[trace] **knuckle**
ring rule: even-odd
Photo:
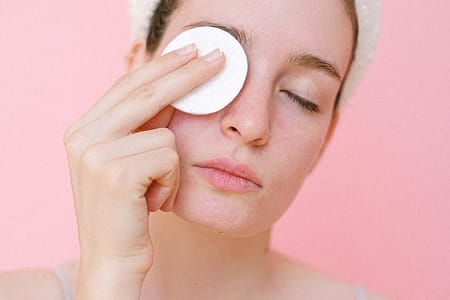
[[[73,131],[71,127],[67,128],[64,132],[63,139],[64,145],[68,145],[69,143],[70,137],[72,133],[72,131]]]
[[[72,142],[73,137],[73,133],[76,132],[72,124],[72,126],[69,127],[65,129],[63,137],[64,145],[70,145]]]
[[[113,85],[114,88],[119,88],[119,89],[123,87],[128,85],[130,74],[127,74],[120,76],[115,82]]]
[[[153,96],[155,92],[155,87],[154,89],[153,85],[147,85],[142,87],[141,87],[134,91],[131,97],[134,99],[145,99]]]
[[[118,161],[110,161],[106,163],[103,170],[104,178],[108,187],[113,190],[116,190],[125,185],[129,180],[131,176],[130,170],[123,165],[123,164]]]
[[[173,167],[177,166],[179,163],[179,156],[177,152],[172,148],[167,147],[163,149],[166,162]]]
[[[69,154],[73,155],[81,152],[84,144],[84,134],[79,131],[73,131],[69,129],[65,132],[64,137],[64,144],[66,149],[68,153]]]
[[[84,151],[81,155],[80,162],[81,160],[82,165],[88,169],[88,170],[93,171],[96,173],[101,172],[102,167],[103,163],[103,157],[99,148],[97,147],[91,147]]]
[[[170,129],[166,128],[160,128],[158,129],[160,137],[163,139],[164,146],[165,145],[169,146],[167,147],[175,148],[176,144],[176,140],[175,135]]]

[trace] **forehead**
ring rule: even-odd
[[[172,17],[162,44],[164,45],[182,31],[184,26],[201,21],[211,21],[240,28],[251,37],[252,50],[259,54],[263,53],[272,59],[286,57],[293,52],[299,53],[306,52],[322,57],[334,63],[340,70],[345,71],[351,56],[352,42],[352,31],[350,19],[346,13],[342,0],[279,0],[275,1],[261,0],[182,0],[180,7]]]

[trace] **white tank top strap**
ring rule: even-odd
[[[368,300],[368,299],[367,293],[364,287],[360,285],[356,285],[355,287],[356,297],[357,300]]]
[[[53,270],[57,277],[58,277],[64,292],[64,299],[67,300],[72,300],[72,290],[68,279],[66,275],[66,274],[61,266],[57,266],[53,268]]]

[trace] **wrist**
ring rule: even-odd
[[[138,275],[145,276],[151,268],[153,260],[153,255],[150,253],[139,254],[139,255],[128,256],[105,254],[99,254],[93,251],[88,252],[82,251],[80,258],[80,270],[91,270],[93,269],[101,271],[112,271],[127,274],[134,274]]]
[[[140,299],[141,288],[147,272],[135,269],[129,265],[125,265],[120,262],[110,261],[106,262],[98,261],[94,264],[89,264],[85,262],[81,261],[78,277],[76,298],[78,300],[114,299],[131,299],[136,300]]]

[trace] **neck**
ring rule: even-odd
[[[150,232],[154,249],[154,263],[144,283],[143,290],[143,295],[148,295],[143,299],[189,299],[220,299],[220,295],[229,296],[231,291],[247,291],[253,287],[261,289],[270,274],[271,268],[269,250],[270,230],[250,237],[234,237],[225,235],[195,224],[188,223],[172,213],[166,213],[158,211],[150,216]]]

